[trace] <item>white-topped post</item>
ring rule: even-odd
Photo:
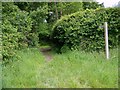
[[[105,48],[106,54],[106,58],[109,59],[109,50],[108,37],[108,27],[107,22],[104,23],[105,35]]]

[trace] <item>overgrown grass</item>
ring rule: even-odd
[[[7,87],[8,88],[13,87],[11,88],[15,87],[17,88],[21,87],[25,88],[30,87],[36,87],[38,74],[36,73],[38,73],[38,69],[42,66],[44,62],[44,58],[40,52],[39,53],[38,49],[27,49],[20,51],[16,54],[18,54],[20,56],[18,61],[17,59],[16,61],[16,58],[13,59],[14,62],[8,63],[10,64],[5,67],[3,67],[3,87]]]
[[[2,61],[0,61],[0,90],[2,89]]]
[[[111,53],[111,58],[110,60],[106,60],[103,52],[99,53],[93,52],[95,53],[88,53],[76,51],[73,51],[66,53],[58,55],[55,55],[54,60],[49,63],[42,68],[40,69],[39,76],[40,74],[39,81],[39,85],[42,87],[54,87],[77,88],[90,88],[88,87],[95,88],[113,88],[118,87],[118,55],[116,50],[112,50]]]
[[[21,59],[20,60],[10,64],[3,68],[3,87],[30,87],[49,88],[94,88],[114,88],[118,87],[118,50],[116,49],[110,51],[110,55],[111,55],[109,60],[106,60],[103,52],[99,53],[93,52],[95,53],[88,53],[77,51],[70,51],[66,53],[60,54],[54,54],[54,59],[49,62],[45,62],[44,57],[36,50],[27,50],[18,53],[21,57]]]

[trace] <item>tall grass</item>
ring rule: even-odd
[[[38,49],[27,49],[20,51],[16,54],[18,54],[20,56],[18,61],[17,59],[16,61],[16,58],[13,58],[13,61],[15,62],[8,63],[10,64],[5,67],[3,67],[3,87],[12,88],[17,88],[24,87],[22,88],[32,87],[36,87],[38,76],[37,73],[38,73],[38,69],[41,67],[44,62],[44,58],[40,52],[39,53]]]
[[[0,90],[2,89],[2,61],[0,61]]]
[[[22,87],[27,88],[25,87],[49,88],[114,88],[118,87],[118,54],[117,49],[112,50],[110,51],[110,55],[111,55],[109,60],[106,60],[104,53],[105,52],[95,53],[97,52],[89,53],[78,51],[71,51],[61,54],[57,54],[53,53],[54,55],[53,60],[49,61],[50,62],[45,62],[44,56],[36,49],[32,49],[34,50],[25,50],[18,53],[19,56],[21,56],[20,60],[14,62],[10,64],[3,68],[3,87]]]
[[[69,88],[113,88],[118,87],[118,57],[116,49],[111,51],[111,56],[110,60],[106,60],[105,56],[103,52],[99,53],[93,52],[95,53],[88,53],[77,51],[73,51],[58,55],[56,54],[53,60],[54,61],[49,62],[48,64],[43,67],[45,68],[40,69],[39,76],[39,85],[37,86],[44,87],[49,87],[54,88],[52,87],[57,87],[62,88],[60,87]]]

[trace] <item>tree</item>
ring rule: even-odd
[[[77,12],[78,11],[83,10],[83,3],[81,2],[65,2],[67,3],[63,3],[63,15],[66,15]]]
[[[103,3],[101,4],[100,4],[97,2],[83,2],[83,9],[96,9],[97,8],[104,7]]]

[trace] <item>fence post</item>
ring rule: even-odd
[[[109,51],[108,38],[108,26],[107,22],[104,23],[105,35],[105,46],[106,58],[109,59]]]

